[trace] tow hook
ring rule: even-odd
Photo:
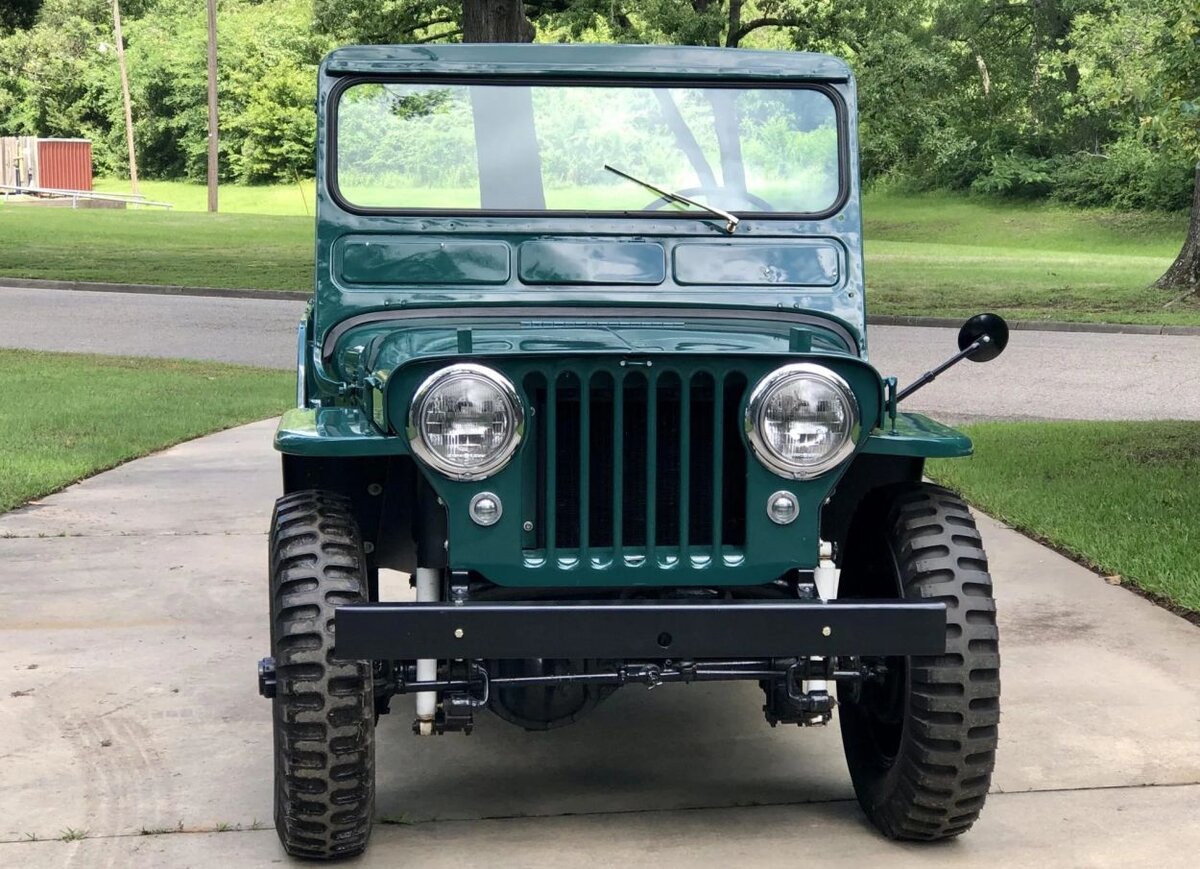
[[[264,657],[258,663],[258,689],[261,696],[270,699],[275,698],[277,691],[277,685],[275,661],[273,657]]]

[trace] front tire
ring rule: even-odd
[[[938,600],[946,602],[946,649],[943,654],[885,659],[886,674],[881,681],[867,681],[839,695],[844,750],[857,798],[867,816],[888,838],[934,841],[958,835],[971,828],[984,805],[995,761],[999,715],[999,657],[995,607],[986,555],[969,508],[956,494],[924,483],[886,489],[857,519],[847,546],[842,585],[850,596]]]
[[[321,491],[302,491],[277,500],[270,535],[270,599],[272,652],[276,669],[276,691],[273,703],[275,774],[275,826],[288,855],[321,859],[359,855],[366,847],[372,824],[375,783],[374,754],[374,709],[371,661],[334,661],[333,619],[335,606],[368,601],[368,573],[359,531],[346,498]]]

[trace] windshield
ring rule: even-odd
[[[508,211],[682,211],[711,218],[698,204],[739,212],[819,213],[833,208],[841,191],[837,111],[827,91],[811,87],[733,88],[548,85],[486,85],[361,82],[343,89],[337,104],[334,171],[337,191],[351,206],[395,210],[430,209]],[[630,175],[695,201],[691,204],[655,194],[626,176]],[[606,163],[624,174],[606,171]]]

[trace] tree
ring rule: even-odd
[[[33,25],[43,0],[5,0],[4,4],[0,6],[0,33],[9,30],[27,29]]]
[[[759,33],[807,26],[810,16],[834,17],[836,10],[831,0],[590,0],[464,0],[460,2],[439,2],[435,0],[313,0],[314,20],[317,28],[344,41],[372,43],[415,43],[459,40],[467,42],[530,42],[537,31],[573,41],[607,41],[631,43],[659,43],[738,47]],[[786,41],[774,47],[787,48]]]
[[[1183,290],[1185,295],[1193,295],[1200,291],[1200,163],[1196,163],[1195,172],[1195,182],[1189,227],[1181,251],[1169,269],[1155,282],[1155,286],[1161,289],[1178,291]]]
[[[35,26],[0,39],[0,114],[6,134],[90,138],[96,146],[95,160],[99,171],[112,170],[119,162],[120,129],[120,98],[112,47],[111,0],[46,0],[40,8]]]
[[[616,42],[649,43],[734,47],[743,47],[751,36],[765,30],[776,31],[807,27],[809,16],[816,14],[818,6],[832,7],[830,0],[651,0],[647,2],[599,0],[571,0],[556,3],[527,0],[526,7],[534,21],[541,27],[551,27],[568,22],[576,39],[588,28],[603,22]],[[785,42],[773,47],[788,47]]]
[[[341,43],[419,43],[459,38],[462,34],[462,4],[457,2],[440,2],[436,0],[313,0],[313,22],[317,31],[331,36]]]
[[[990,194],[1054,198],[1073,204],[1131,209],[1184,209],[1192,203],[1200,151],[1196,0],[746,0],[220,0],[223,48],[221,62],[222,180],[281,181],[312,170],[315,68],[324,52],[338,44],[455,42],[480,40],[678,44],[829,52],[848,59],[858,79],[862,169],[865,179],[894,176],[921,188],[973,189]],[[111,0],[0,0],[0,119],[7,133],[91,138],[98,173],[125,172],[120,86],[111,28]],[[205,151],[204,92],[204,2],[200,0],[120,0],[129,62],[139,169],[147,178],[203,178]],[[1160,283],[1169,288],[1194,286],[1200,229],[1193,225],[1178,261]]]
[[[525,14],[524,4],[519,0],[463,0],[462,21],[462,38],[464,42],[528,43],[533,41],[535,34],[534,27]]]
[[[1162,86],[1165,98],[1163,109],[1157,117],[1148,119],[1149,124],[1159,126],[1164,137],[1173,142],[1196,163],[1191,214],[1188,230],[1180,252],[1173,264],[1155,284],[1159,288],[1191,295],[1200,292],[1200,7],[1192,0],[1164,0],[1166,25],[1156,47],[1162,67]]]

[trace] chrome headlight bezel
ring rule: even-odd
[[[474,363],[457,363],[438,370],[425,379],[414,393],[409,409],[406,431],[407,438],[413,454],[425,464],[447,477],[461,481],[476,481],[488,478],[507,466],[523,440],[525,425],[525,411],[523,403],[513,383],[506,377],[492,368]],[[468,468],[453,464],[429,447],[422,436],[419,422],[427,402],[439,387],[461,377],[472,377],[484,380],[497,389],[504,400],[512,421],[511,434],[503,446],[486,462]]]
[[[821,476],[844,462],[853,452],[859,439],[861,419],[857,399],[847,381],[831,369],[817,364],[804,362],[785,365],[763,376],[751,392],[746,405],[744,424],[748,442],[759,461],[775,474],[789,479],[806,480]],[[769,398],[782,388],[796,381],[805,379],[818,380],[833,388],[843,403],[851,419],[843,442],[818,463],[803,465],[785,459],[772,450],[762,436],[762,414]]]

